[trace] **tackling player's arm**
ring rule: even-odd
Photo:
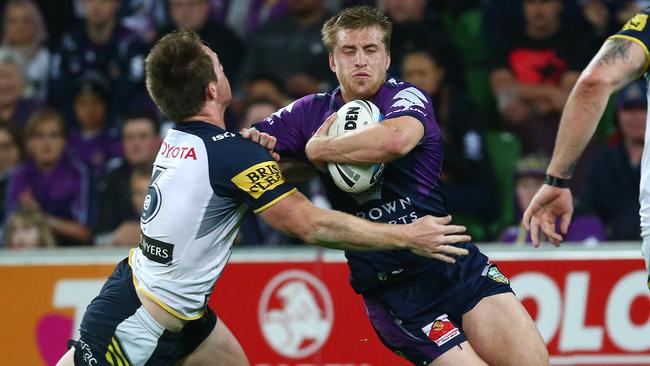
[[[285,197],[263,211],[260,215],[270,226],[286,234],[297,237],[308,243],[335,249],[370,250],[409,249],[419,255],[430,257],[449,263],[455,263],[453,256],[468,254],[466,250],[449,244],[467,242],[472,238],[462,234],[465,230],[464,226],[446,225],[452,220],[450,216],[439,218],[425,216],[409,224],[397,225],[374,223],[342,212],[317,208],[301,193],[297,192]]]
[[[306,154],[310,161],[319,164],[326,161],[349,164],[368,164],[389,162],[407,154],[422,140],[425,131],[422,123],[412,116],[402,116],[386,119],[377,125],[337,136],[328,136],[329,127],[336,121],[336,114],[332,114],[324,122],[316,133],[308,142],[305,148]]]
[[[567,180],[572,177],[577,161],[592,136],[601,118],[610,96],[629,82],[642,75],[647,69],[650,56],[648,49],[650,34],[646,24],[649,14],[647,8],[628,22],[619,33],[608,39],[580,76],[567,101],[562,115],[552,159],[547,170],[547,175]],[[561,235],[555,231],[556,220],[561,217],[560,232],[566,235],[573,211],[572,196],[569,188],[562,188],[544,183],[524,213],[523,222],[524,226],[531,231],[531,236],[534,246],[540,246],[540,231],[547,235],[553,244],[558,245],[563,239]]]
[[[551,175],[566,179],[571,178],[576,162],[594,133],[601,118],[610,96],[631,81],[639,77],[645,70],[648,59],[648,51],[642,43],[631,38],[621,38],[614,36],[605,42],[597,54],[580,76],[568,99],[562,115],[553,156],[547,172]]]
[[[448,225],[451,217],[437,218],[427,216],[407,225],[376,224],[341,212],[320,209],[315,206],[292,186],[286,182],[277,162],[273,161],[264,149],[253,143],[235,138],[217,143],[209,143],[216,158],[211,160],[210,177],[213,190],[220,196],[235,197],[248,205],[274,228],[313,244],[340,249],[409,249],[418,254],[449,262],[455,261],[448,255],[465,255],[468,251],[448,245],[471,240],[462,226]],[[227,162],[220,158],[223,155],[233,157]]]

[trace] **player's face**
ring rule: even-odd
[[[338,32],[336,44],[333,51],[329,56],[330,69],[336,73],[341,88],[343,97],[345,101],[357,99],[370,99],[379,89],[386,79],[386,73],[390,63],[390,57],[382,41],[382,31],[376,27],[358,29],[343,29]]]
[[[223,66],[222,66],[216,53],[206,46],[203,46],[204,51],[208,54],[212,61],[214,67],[214,71],[217,77],[217,94],[220,101],[226,105],[229,105],[232,98],[231,90],[229,82],[223,70]]]

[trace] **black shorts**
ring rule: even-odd
[[[496,266],[488,263],[488,258],[477,250],[476,246],[471,246],[469,255],[460,259],[450,269],[451,277],[437,278],[433,275],[422,274],[416,278],[409,279],[385,289],[363,295],[369,319],[382,342],[394,352],[410,361],[415,365],[427,365],[450,349],[466,341],[462,326],[462,316],[473,308],[482,298],[502,293],[512,292],[508,279],[502,275]]]
[[[118,264],[98,295],[87,308],[80,326],[80,340],[71,340],[68,344],[75,347],[74,361],[76,366],[96,366],[121,365],[128,366],[151,365],[170,365],[190,354],[205,340],[215,327],[217,319],[214,313],[208,308],[204,316],[187,323],[180,332],[172,332],[165,329],[150,316],[140,302],[133,284],[132,273],[127,258]]]

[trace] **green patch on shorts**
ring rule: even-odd
[[[509,284],[509,279],[501,273],[497,267],[493,266],[488,270],[487,276],[493,280],[497,282],[500,282],[505,284]]]

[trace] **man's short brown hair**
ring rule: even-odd
[[[355,6],[357,7],[346,8],[328,20],[322,27],[321,34],[322,40],[329,52],[333,52],[335,46],[337,41],[337,35],[340,30],[345,29],[360,29],[374,27],[379,28],[383,33],[383,42],[387,52],[390,52],[390,42],[392,30],[392,25],[390,21],[386,16],[376,9],[368,6]]]
[[[163,113],[170,119],[174,121],[180,121],[188,117],[198,114],[204,105],[206,88],[209,82],[216,82],[217,78],[211,58],[202,49],[203,44],[199,36],[193,31],[182,30],[170,33],[161,38],[149,53],[145,60],[146,82],[147,89],[153,100]]]

